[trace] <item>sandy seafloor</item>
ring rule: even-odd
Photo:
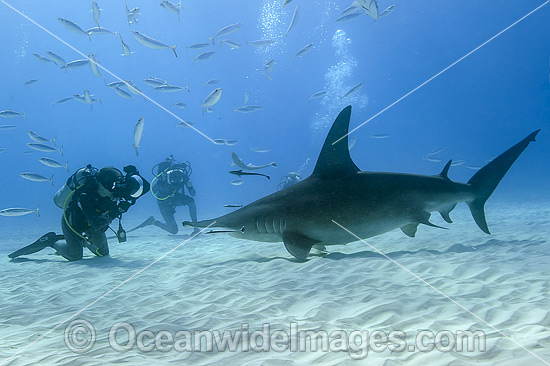
[[[70,264],[47,249],[24,260],[10,262],[3,251],[0,258],[0,323],[0,363],[5,363],[11,355],[19,352],[7,365],[41,364],[72,365],[126,364],[252,365],[545,365],[532,355],[361,242],[329,247],[330,255],[312,257],[307,263],[294,262],[281,243],[272,244],[238,240],[224,235],[198,237],[186,243],[91,305],[74,318],[88,320],[96,329],[97,338],[94,347],[85,354],[74,354],[64,344],[65,323],[35,343],[31,343],[184,241],[185,235],[170,236],[153,226],[131,234],[126,244],[111,243],[111,258],[95,258],[89,255],[81,261]],[[550,252],[549,248],[550,202],[490,202],[485,207],[492,236],[482,233],[475,225],[465,205],[460,205],[452,212],[453,224],[447,224],[433,214],[432,222],[446,226],[450,231],[421,226],[416,238],[408,238],[398,230],[369,240],[370,243],[544,360],[550,363]],[[388,350],[378,353],[370,351],[365,360],[352,360],[346,352],[241,352],[175,352],[140,352],[137,348],[121,353],[111,349],[107,341],[109,329],[117,322],[129,322],[138,330],[166,330],[174,333],[179,330],[239,330],[245,322],[252,330],[261,329],[263,323],[271,323],[271,330],[289,331],[290,323],[296,322],[300,330],[369,330],[401,330],[407,333],[407,344],[413,343],[415,334],[421,330],[441,331],[482,330],[487,336],[485,352],[392,352]],[[40,236],[40,227],[24,232],[3,234],[5,242]]]

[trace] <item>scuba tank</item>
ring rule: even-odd
[[[87,166],[79,169],[72,175],[68,178],[65,184],[55,193],[54,198],[54,202],[58,208],[63,208],[66,200],[73,191],[87,179],[94,178],[98,171],[97,169],[88,164]]]

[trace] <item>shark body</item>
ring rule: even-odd
[[[408,174],[360,171],[350,157],[347,136],[352,106],[348,106],[337,117],[325,141],[313,173],[306,179],[292,186],[262,198],[233,212],[214,219],[195,222],[183,222],[184,226],[199,227],[211,226],[232,230],[229,235],[244,239],[265,242],[283,242],[289,253],[300,259],[306,259],[313,246],[340,245],[358,240],[333,222],[336,222],[363,239],[379,235],[400,228],[407,236],[414,237],[419,224],[438,227],[428,221],[432,212],[439,212],[445,221],[452,223],[449,213],[458,203],[466,201],[479,228],[489,234],[484,211],[484,204],[510,167],[535,137],[540,130],[535,131],[482,168],[466,183],[453,182],[447,177],[451,162],[447,163],[440,174],[432,176]]]

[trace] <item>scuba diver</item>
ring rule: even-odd
[[[288,174],[282,177],[277,187],[277,191],[287,188],[297,183],[301,180],[301,176],[299,173],[295,172],[289,172]]]
[[[189,162],[180,163],[173,158],[173,154],[166,160],[156,165],[152,168],[152,172],[155,177],[152,182],[153,186],[151,192],[156,199],[161,214],[165,222],[158,221],[152,216],[136,227],[130,230],[131,231],[150,225],[154,225],[172,234],[178,234],[178,225],[174,217],[177,206],[188,206],[191,219],[193,222],[197,221],[197,210],[195,200],[191,197],[195,196],[196,192],[190,179],[192,170]],[[200,230],[196,227],[191,235],[197,234]],[[186,187],[189,195],[184,194]]]
[[[138,199],[149,191],[149,184],[139,173],[135,166],[131,165],[124,167],[124,174],[114,167],[105,167],[100,170],[88,165],[74,173],[54,196],[54,201],[57,206],[63,209],[61,224],[63,235],[58,235],[53,232],[49,232],[33,243],[8,255],[12,259],[37,252],[47,247],[53,247],[61,256],[70,261],[82,259],[84,246],[97,256],[105,256],[109,254],[109,249],[105,232],[109,229],[113,230],[109,226],[114,219],[119,218],[119,226],[116,235],[119,242],[126,242],[126,234],[121,224],[121,217]],[[64,243],[59,241],[65,239]]]

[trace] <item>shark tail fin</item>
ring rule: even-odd
[[[490,234],[485,217],[484,207],[485,203],[509,169],[525,149],[526,149],[530,142],[535,141],[536,136],[540,130],[536,130],[530,134],[525,138],[494,159],[478,171],[468,182],[475,194],[475,198],[467,203],[471,211],[473,217],[476,223],[484,233]]]

